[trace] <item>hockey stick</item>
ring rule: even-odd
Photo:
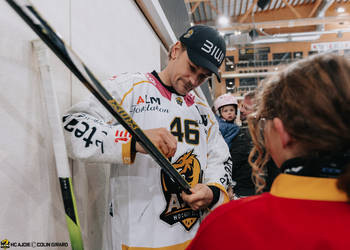
[[[123,127],[128,130],[131,135],[135,138],[160,166],[171,179],[177,183],[182,190],[189,194],[190,194],[190,185],[186,182],[169,161],[150,140],[131,117],[117,102],[94,76],[72,49],[66,46],[64,42],[41,16],[28,0],[6,0],[8,3],[16,12],[48,46],[61,60],[68,68],[89,90]]]
[[[60,115],[58,107],[57,97],[55,93],[50,72],[49,58],[48,53],[49,49],[41,40],[32,41],[37,57],[39,66],[46,106],[48,119],[51,132],[57,172],[59,179],[65,212],[66,214],[66,220],[70,237],[72,250],[83,250],[83,243],[78,215],[76,207],[76,202],[73,190],[71,174],[70,172],[67,153],[65,144]]]

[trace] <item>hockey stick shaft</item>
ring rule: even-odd
[[[83,250],[83,243],[79,219],[76,206],[76,202],[73,190],[71,174],[70,172],[67,153],[64,138],[58,103],[54,88],[52,81],[50,66],[48,62],[49,60],[48,50],[49,50],[45,44],[39,40],[33,42],[34,49],[37,55],[40,72],[45,103],[46,103],[47,115],[50,127],[57,172],[59,179],[65,212],[67,225],[69,233],[71,244],[73,250]]]
[[[9,4],[16,12],[48,46],[61,60],[68,68],[89,90],[123,127],[128,130],[131,135],[135,138],[160,166],[171,179],[177,183],[182,190],[189,194],[190,194],[190,185],[186,182],[169,161],[150,140],[126,111],[117,102],[94,76],[92,73],[79,58],[72,49],[66,46],[64,42],[34,8],[30,2],[26,0],[6,0]]]

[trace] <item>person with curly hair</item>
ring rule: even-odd
[[[257,95],[255,112],[248,117],[249,128],[252,135],[254,146],[250,154],[250,161],[257,190],[263,190],[265,181],[261,176],[270,156],[282,172],[274,181],[270,192],[230,202],[218,208],[205,219],[188,249],[230,249],[266,249],[270,250],[281,249],[333,249],[342,250],[349,249],[350,243],[350,100],[350,62],[342,56],[324,54],[298,61],[266,81],[263,88]]]

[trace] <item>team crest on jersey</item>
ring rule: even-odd
[[[190,208],[181,198],[178,185],[171,180],[162,170],[161,173],[161,180],[163,192],[166,200],[167,204],[165,209],[160,216],[160,219],[171,225],[180,222],[188,232],[192,228],[199,218],[199,211],[195,211]],[[172,164],[176,169],[190,185],[192,187],[198,183],[201,166],[196,154],[193,154],[193,149],[181,156]]]
[[[180,97],[176,97],[176,103],[181,106],[182,106],[183,102],[182,98]]]
[[[184,38],[189,38],[193,33],[194,32],[193,29],[190,29],[184,36]]]

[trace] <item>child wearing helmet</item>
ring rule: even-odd
[[[214,103],[214,107],[216,112],[219,116],[216,116],[217,119],[219,123],[219,128],[221,133],[224,138],[225,141],[229,147],[230,149],[232,141],[238,133],[239,131],[239,126],[235,123],[235,119],[237,114],[237,110],[238,104],[236,99],[233,95],[229,94],[223,94],[216,99]]]

